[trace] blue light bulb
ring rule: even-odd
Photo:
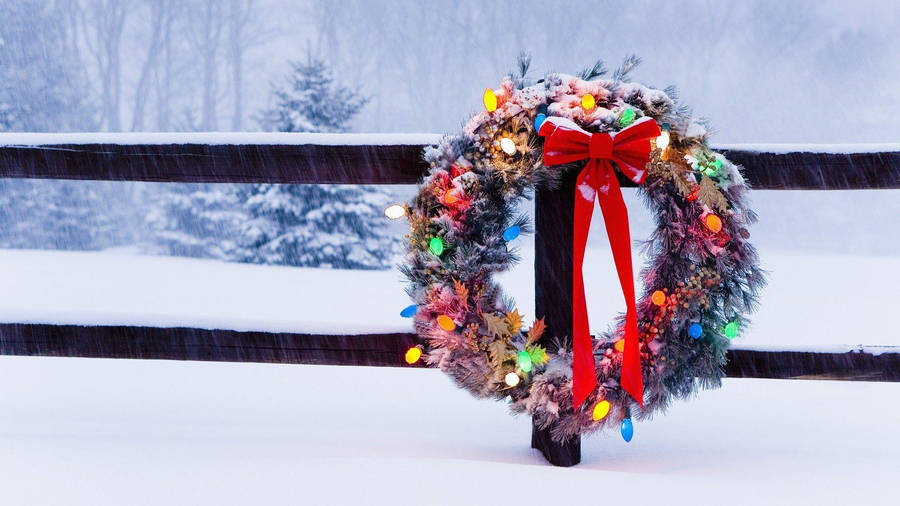
[[[401,317],[408,318],[415,316],[416,315],[418,306],[415,304],[408,306],[401,311],[400,313]]]
[[[632,440],[634,431],[632,422],[630,418],[626,418],[622,420],[621,429],[621,434],[623,438],[626,442],[630,442]]]
[[[699,339],[702,334],[702,326],[698,323],[692,323],[688,329],[688,335],[694,339]]]
[[[503,237],[505,241],[509,242],[517,238],[520,234],[521,230],[519,226],[513,225],[505,230],[503,233]]]

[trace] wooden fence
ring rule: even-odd
[[[420,144],[359,144],[359,138],[348,134],[346,144],[305,142],[301,133],[291,143],[233,144],[162,143],[144,144],[110,141],[107,133],[102,143],[42,142],[14,146],[0,134],[0,177],[136,181],[243,183],[259,182],[284,183],[415,184],[427,170]],[[148,359],[202,360],[391,366],[403,364],[404,351],[420,341],[414,334],[319,335],[177,328],[28,324],[0,323],[0,354]],[[754,189],[795,190],[900,189],[900,151],[835,154],[808,152],[770,153],[736,149],[720,150],[732,161],[744,166],[746,179]],[[540,231],[535,244],[536,313],[546,318],[550,335],[571,335],[571,231],[574,172],[564,175],[560,190],[538,190],[535,201],[535,228]],[[900,381],[900,349],[874,354],[860,350],[844,353],[825,353],[810,351],[762,351],[731,349],[726,373],[732,377]],[[535,431],[534,442],[554,464],[570,465],[578,461],[578,441],[560,448]],[[620,178],[622,186],[634,186],[631,182]]]

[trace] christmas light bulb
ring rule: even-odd
[[[670,133],[666,130],[662,130],[660,135],[656,139],[656,147],[661,150],[665,150],[669,144],[670,140]]]
[[[657,290],[652,293],[651,298],[652,303],[658,306],[662,306],[665,302],[666,296],[664,292],[660,290]]]
[[[439,315],[437,318],[437,322],[440,327],[444,330],[449,332],[455,330],[456,326],[452,319],[446,315]]]
[[[624,418],[622,422],[620,431],[624,441],[629,442],[632,440],[634,431],[633,424],[630,418]]]
[[[626,127],[630,125],[634,121],[636,114],[633,109],[627,109],[622,112],[620,117],[619,122],[622,127]]]
[[[519,353],[517,361],[518,366],[523,372],[528,373],[532,371],[533,365],[532,360],[530,355],[527,351],[523,350]]]
[[[444,249],[444,244],[443,240],[439,237],[433,237],[429,242],[429,250],[436,256],[440,256]]]
[[[418,308],[417,304],[413,304],[406,307],[400,312],[401,317],[408,318],[415,316]]]
[[[498,100],[496,95],[491,88],[486,88],[483,97],[483,103],[485,107],[488,112],[492,112],[496,110],[498,106]]]
[[[454,193],[454,189],[449,189],[445,192],[444,199],[445,203],[449,204],[453,204],[459,200]]]
[[[721,230],[723,225],[721,219],[716,214],[710,214],[705,217],[704,223],[712,232],[717,233]]]
[[[520,377],[515,372],[510,372],[505,376],[504,380],[506,384],[510,387],[514,387],[518,385],[520,381]]]
[[[505,241],[509,242],[515,239],[520,235],[521,229],[518,225],[513,225],[504,230],[503,235]]]
[[[421,358],[422,354],[422,349],[417,346],[409,348],[405,354],[405,361],[409,364],[413,364],[417,362]]]
[[[585,94],[582,98],[581,103],[582,106],[585,111],[589,111],[595,107],[596,101],[593,95],[589,94]]]
[[[724,331],[725,336],[730,339],[733,339],[737,337],[739,329],[739,325],[737,321],[731,321],[725,326]]]
[[[606,417],[610,410],[610,403],[606,400],[600,400],[594,407],[592,415],[594,421],[598,421]]]
[[[406,215],[406,209],[404,205],[398,204],[392,204],[384,209],[384,213],[386,217],[393,220],[398,219]]]
[[[702,335],[702,326],[698,323],[692,323],[689,327],[688,332],[689,336],[695,339],[699,339]]]
[[[516,146],[513,140],[509,138],[505,137],[500,140],[500,147],[506,154],[511,155],[515,154],[517,150]]]

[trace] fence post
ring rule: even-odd
[[[569,339],[572,334],[572,290],[574,194],[578,170],[563,171],[560,185],[557,189],[537,188],[535,199],[535,306],[537,318],[544,317],[547,328],[541,343],[551,351],[555,351],[554,336]],[[533,423],[532,448],[539,449],[550,463],[559,466],[572,466],[580,462],[580,437],[574,437],[564,444],[555,443],[550,436],[550,429],[540,429]]]

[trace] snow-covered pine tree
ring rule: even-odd
[[[152,192],[150,210],[147,215],[145,221],[152,239],[149,249],[154,252],[172,255],[229,260],[242,260],[247,254],[240,250],[238,235],[248,218],[243,211],[236,185],[217,184],[163,183],[161,187]]]
[[[354,269],[388,268],[399,245],[393,234],[387,232],[382,210],[391,198],[388,191],[378,186],[362,185],[288,185],[262,184],[251,185],[243,199],[246,212],[251,218],[240,236],[247,241],[243,246],[248,255],[244,260],[252,262]],[[351,88],[336,83],[328,66],[320,60],[308,56],[306,62],[291,62],[291,72],[283,85],[273,87],[274,106],[262,113],[259,120],[263,129],[287,132],[345,132],[354,117],[369,100]]]

